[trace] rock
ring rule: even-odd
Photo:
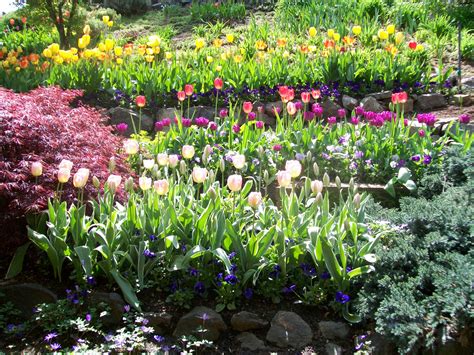
[[[116,108],[109,109],[107,113],[110,117],[109,124],[114,126],[120,123],[126,123],[128,126],[127,130],[125,133],[126,136],[129,136],[134,133],[133,126],[133,122],[138,131],[140,114],[132,110],[120,107],[114,107]],[[154,122],[152,118],[147,115],[142,113],[141,118],[141,129],[147,131],[152,131],[154,127]]]
[[[181,109],[171,108],[163,108],[158,110],[156,115],[157,121],[159,121],[165,118],[168,118],[173,119],[176,115],[177,111],[179,114],[180,110]],[[186,109],[185,107],[185,111],[186,113]]]
[[[466,94],[454,94],[452,98],[452,103],[457,106],[464,106],[462,107],[469,106],[471,103],[471,99],[470,95]]]
[[[300,316],[293,312],[279,311],[274,317],[271,322],[271,327],[266,336],[266,340],[282,348],[292,347],[298,349],[303,347],[310,343],[313,336],[311,328],[309,326]]]
[[[101,321],[104,325],[111,326],[120,324],[122,320],[122,316],[124,311],[125,303],[121,296],[116,293],[97,292],[93,291],[89,296],[88,301],[90,305],[96,305],[101,302],[105,303],[109,306],[111,310],[109,314],[105,316],[101,317]]]
[[[414,100],[410,98],[408,98],[406,102],[402,104],[401,103],[401,107],[404,109],[404,113],[412,113],[414,109]]]
[[[195,308],[185,315],[179,320],[175,330],[174,331],[173,336],[177,337],[185,335],[187,336],[192,335],[196,336],[199,339],[203,338],[212,341],[216,341],[219,337],[221,331],[226,331],[227,327],[220,314],[209,308],[201,306]]]
[[[157,313],[155,312],[146,312],[148,313],[144,313],[143,317],[149,321],[148,325],[152,327],[167,328],[171,327],[171,322],[173,317],[172,315],[166,312]]]
[[[342,355],[342,349],[339,345],[331,343],[327,343],[325,349],[326,347],[326,354],[329,355]]]
[[[392,92],[388,90],[386,91],[384,91],[376,93],[372,93],[367,96],[369,96],[374,98],[377,100],[387,100],[391,99],[392,95]]]
[[[474,89],[474,76],[470,76],[472,77],[467,77],[462,79],[461,81],[462,87],[463,89],[472,90]]]
[[[210,120],[214,120],[215,116],[215,109],[214,107],[202,106],[197,106],[193,107],[190,107],[190,111],[189,118],[193,118],[204,117]],[[187,108],[185,104],[184,111],[184,116],[187,116]],[[219,113],[219,109],[218,107],[217,114],[218,115]]]
[[[279,110],[279,114],[281,117],[281,113],[283,110],[283,105],[282,101],[278,101],[276,102],[271,102],[266,104],[265,107],[265,112],[268,116],[272,117],[276,117],[275,113],[275,109]]]
[[[260,340],[258,337],[253,334],[248,332],[244,332],[244,333],[239,334],[236,339],[241,343],[241,348],[247,350],[255,351],[258,350],[262,350],[266,349],[264,341]]]
[[[36,305],[43,303],[55,303],[57,300],[57,296],[50,290],[38,284],[32,283],[25,283],[21,284],[17,284],[4,286],[0,286],[0,294],[5,295],[0,298],[0,304],[2,304],[4,300],[9,301],[20,311],[25,318],[29,318],[33,314],[33,310]]]
[[[446,106],[447,104],[445,97],[441,94],[437,93],[432,93],[430,94],[425,94],[419,95],[416,102],[416,106],[417,106],[419,110],[426,111]]]
[[[342,340],[346,339],[349,334],[350,329],[348,325],[344,322],[324,321],[320,321],[319,324],[319,328],[325,338],[332,340],[338,339]]]
[[[361,100],[361,105],[364,109],[365,111],[380,112],[384,111],[384,109],[382,105],[372,96],[368,96]]]
[[[352,97],[347,95],[343,95],[342,99],[342,103],[343,107],[349,111],[351,111],[353,110],[358,106],[359,102],[358,100]]]
[[[322,109],[323,107],[323,117],[326,118],[331,117],[333,116],[338,117],[338,110],[342,108],[341,106],[340,106],[335,102],[327,98],[321,104]]]
[[[369,334],[364,341],[366,344],[370,343],[370,349],[372,355],[395,355],[398,353],[395,344],[394,344],[388,340],[383,336],[377,333]]]
[[[257,116],[257,120],[263,121],[267,127],[275,127],[276,125],[276,117],[267,115],[268,114],[262,113],[258,113]]]
[[[242,311],[233,315],[231,319],[231,324],[233,329],[242,332],[250,330],[258,329],[262,329],[268,325],[267,321],[260,318],[256,314],[246,311]]]

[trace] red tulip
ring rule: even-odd
[[[15,21],[12,17],[9,21],[10,25],[14,26],[13,25],[15,24]]]
[[[286,86],[280,86],[278,90],[279,90],[279,93],[282,98],[287,96],[288,91],[288,87]]]
[[[186,95],[185,91],[179,91],[177,94],[178,100],[182,102],[185,100]]]
[[[417,46],[417,42],[415,41],[410,41],[408,44],[409,48],[413,50],[415,50]]]
[[[252,111],[253,107],[253,104],[250,102],[247,101],[243,103],[243,109],[246,114],[248,114]]]
[[[406,92],[398,92],[400,93],[396,93],[392,94],[392,103],[395,104],[402,103],[406,103],[408,98],[408,96]]]
[[[317,100],[320,96],[320,94],[321,94],[319,89],[313,89],[311,93],[311,94],[313,98],[313,99]]]
[[[310,101],[310,93],[308,92],[302,92],[301,95],[301,99],[303,102],[304,103],[309,103]]]
[[[193,85],[189,84],[186,84],[184,88],[184,91],[187,96],[191,96],[193,93],[194,89]]]
[[[27,20],[27,18],[26,17],[22,17],[21,20],[23,24],[26,24]]]
[[[214,81],[214,85],[215,89],[220,90],[222,89],[223,85],[223,80],[220,78],[216,78]]]
[[[137,96],[135,101],[137,106],[140,108],[143,108],[146,104],[146,100],[145,96],[144,96],[140,95],[142,96]]]

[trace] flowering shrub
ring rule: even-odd
[[[116,148],[121,145],[121,139],[113,135],[111,129],[102,124],[102,116],[98,111],[86,106],[71,107],[70,104],[81,97],[81,91],[74,90],[64,91],[58,88],[39,88],[27,94],[16,94],[8,90],[0,89],[0,149],[1,153],[0,164],[0,214],[2,218],[19,217],[26,213],[39,211],[45,208],[48,198],[53,195],[57,185],[57,166],[63,158],[73,162],[75,169],[85,166],[91,170],[91,176],[106,177],[110,158],[114,157],[117,171],[122,173],[127,171],[127,167],[124,163],[121,156],[116,153]],[[42,162],[44,174],[35,179],[30,174],[32,163]],[[66,186],[61,197],[71,202],[75,196],[72,188]],[[86,194],[92,190],[85,189]]]

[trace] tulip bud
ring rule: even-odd
[[[78,188],[82,188],[86,185],[89,175],[89,174],[85,172],[86,171],[80,169],[77,173],[74,174],[73,179],[73,183],[74,187]]]
[[[139,178],[139,185],[142,190],[145,191],[151,188],[152,179],[148,177],[144,176],[143,176]]]
[[[207,192],[207,193],[210,198],[210,199],[215,200],[217,196],[217,194],[214,188],[212,187],[210,187]]]
[[[129,139],[124,142],[124,149],[126,153],[126,154],[131,155],[136,154],[139,150],[139,144],[136,140],[130,139]]]
[[[215,174],[214,170],[210,170],[208,174],[208,178],[211,184],[214,183],[215,179]]]
[[[116,164],[115,157],[111,157],[109,160],[109,166],[108,168],[110,173],[114,171],[116,166]]]
[[[252,208],[256,209],[262,202],[262,196],[260,192],[251,192],[248,197],[248,203]]]
[[[132,192],[134,189],[134,182],[132,177],[129,177],[126,181],[124,185],[126,191],[128,192]]]
[[[202,158],[203,164],[207,165],[209,158],[210,155],[212,151],[212,149],[210,145],[206,145],[203,152]]]
[[[291,176],[291,178],[295,178],[299,176],[301,174],[302,168],[301,163],[297,160],[288,160],[285,165],[285,169]]]
[[[156,176],[158,178],[162,177],[161,176],[161,171],[159,169],[158,165],[155,164],[153,167],[152,171],[150,172],[152,172],[152,176]]]
[[[64,183],[68,182],[68,181],[70,177],[70,170],[65,168],[60,168],[58,172],[58,180],[60,183]]]
[[[349,182],[349,191],[353,191],[354,189],[354,180],[352,177]]]
[[[189,159],[193,158],[194,154],[195,154],[195,150],[193,146],[188,145],[184,145],[182,148],[182,155],[184,159]]]
[[[69,160],[64,159],[60,162],[59,167],[59,169],[64,169],[62,168],[69,170],[69,171],[72,170],[73,164],[74,163]]]
[[[180,161],[179,171],[181,175],[184,175],[185,174],[187,169],[186,162],[183,160]]]
[[[157,156],[157,161],[160,166],[168,166],[166,165],[170,164],[170,160],[168,154],[164,153],[159,153]]]
[[[100,180],[95,176],[93,176],[92,181],[93,186],[97,189],[100,188]]]
[[[270,181],[271,183],[268,170],[265,170],[263,174],[263,179],[266,185],[269,185]]]
[[[345,220],[344,223],[344,229],[348,232],[350,232],[350,224],[348,220]]]
[[[314,194],[317,194],[322,192],[323,188],[323,182],[318,180],[316,180],[311,182],[311,189]]]
[[[361,199],[361,195],[358,193],[354,196],[353,201],[353,202],[356,208],[358,209],[360,207]]]
[[[326,173],[324,173],[323,178],[323,183],[324,187],[328,187],[330,182],[330,179],[328,174]]]
[[[316,196],[315,201],[316,204],[320,204],[323,199],[322,193],[319,192]]]
[[[306,158],[307,162],[311,162],[312,158],[312,154],[311,151],[308,151],[306,155]]]
[[[122,179],[122,177],[118,175],[110,175],[107,180],[107,184],[109,189],[112,193],[115,193],[119,187]],[[94,177],[93,180],[94,182]]]
[[[154,159],[144,159],[143,161],[143,165],[145,169],[150,170],[153,168],[154,164]]]
[[[319,167],[317,163],[315,162],[313,165],[313,171],[316,177],[317,175],[318,177],[320,170],[319,172]]]
[[[240,191],[242,187],[242,176],[240,175],[231,175],[228,177],[227,184],[228,188],[232,191],[235,192]]]
[[[338,175],[337,177],[336,175],[335,182],[338,189],[341,189],[341,181]]]
[[[169,182],[165,179],[161,179],[163,180],[158,180],[154,182],[154,189],[157,193],[157,194],[162,196],[167,194],[169,190]]]
[[[41,163],[42,162],[33,162],[31,165],[31,173],[34,177],[38,177],[42,175],[43,167]]]
[[[169,156],[168,158],[169,166],[174,169],[178,165],[179,159],[178,155],[174,154],[170,155]]]
[[[208,173],[207,169],[198,167],[194,167],[192,173],[192,177],[194,182],[197,183],[203,183],[207,178]]]
[[[291,182],[291,176],[289,172],[287,171],[279,171],[277,174],[277,180],[280,187],[285,187],[283,188],[290,186]]]
[[[265,149],[261,146],[259,146],[257,150],[258,155],[261,159],[262,158],[265,152]]]
[[[240,170],[241,169],[245,166],[245,155],[237,154],[232,157],[232,162],[235,168]]]
[[[225,161],[222,157],[219,162],[219,168],[221,171],[223,173],[225,169]]]

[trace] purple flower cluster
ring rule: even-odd
[[[436,116],[432,113],[421,113],[417,115],[417,119],[419,123],[424,123],[428,126],[434,126],[434,124],[436,120]]]

